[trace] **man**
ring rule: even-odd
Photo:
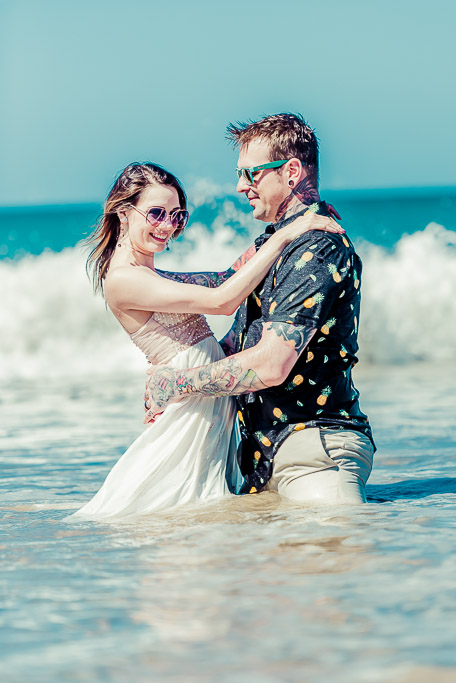
[[[367,416],[360,411],[357,391],[352,383],[351,370],[356,362],[360,293],[361,262],[347,237],[326,232],[309,231],[286,248],[263,282],[247,299],[239,309],[234,326],[222,342],[228,357],[211,365],[183,371],[168,367],[155,369],[149,380],[147,398],[150,403],[149,417],[160,412],[168,405],[194,393],[213,396],[236,396],[242,438],[239,461],[246,482],[245,491],[254,493],[263,489],[276,490],[283,496],[300,502],[355,503],[365,502],[365,484],[370,473],[375,448]],[[255,218],[271,224],[255,242],[257,249],[274,232],[311,209],[328,216],[328,209],[318,194],[318,144],[314,133],[300,115],[280,114],[228,128],[228,137],[239,149],[237,191],[246,195]]]

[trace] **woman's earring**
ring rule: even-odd
[[[125,236],[125,230],[122,226],[119,233],[119,241],[117,245],[118,249],[119,248],[121,247],[120,240],[122,240]],[[122,217],[120,220],[121,223],[125,223],[127,222],[127,218],[126,217]]]
[[[288,183],[291,188],[294,186],[294,182],[291,180],[290,179]]]
[[[169,243],[167,241],[166,246],[166,251],[170,251]]]

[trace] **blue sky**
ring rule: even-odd
[[[228,3],[205,0],[54,1],[0,0],[0,47],[3,90],[0,114],[0,205],[101,201],[117,172],[132,160],[153,160],[170,168],[189,186],[200,177],[222,185],[233,183],[236,155],[223,140],[226,123],[282,111],[300,111],[316,129],[321,142],[321,181],[324,189],[456,186],[455,142],[456,96],[454,87],[456,4],[451,0],[435,0],[431,3],[416,0],[313,0],[233,0]]]

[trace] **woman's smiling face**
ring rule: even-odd
[[[141,252],[156,253],[163,251],[176,229],[171,223],[170,215],[175,209],[180,209],[179,198],[175,188],[167,185],[152,184],[143,190],[135,207],[124,212],[128,219],[128,234],[132,247]],[[147,212],[153,207],[159,207],[164,209],[167,215],[165,220],[155,225],[146,220]]]

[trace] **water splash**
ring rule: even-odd
[[[56,377],[68,375],[103,374],[122,371],[143,372],[145,360],[106,308],[102,299],[93,295],[84,268],[85,256],[80,245],[58,253],[47,251],[38,256],[27,256],[17,261],[0,261],[0,284],[2,293],[0,312],[3,325],[0,342],[0,370],[2,377]],[[456,234],[442,226],[430,224],[425,230],[403,236],[392,251],[364,242],[358,247],[364,262],[362,311],[360,335],[361,359],[373,363],[456,360],[456,299],[454,295],[456,280]],[[201,223],[194,224],[183,242],[174,244],[170,253],[162,255],[156,262],[159,267],[178,270],[220,270],[228,267],[249,244],[248,239],[232,226],[233,221],[242,219],[246,232],[251,232],[250,217],[238,216],[237,209],[228,202],[210,230]],[[229,329],[230,320],[224,317],[211,317],[210,322],[218,338]]]

